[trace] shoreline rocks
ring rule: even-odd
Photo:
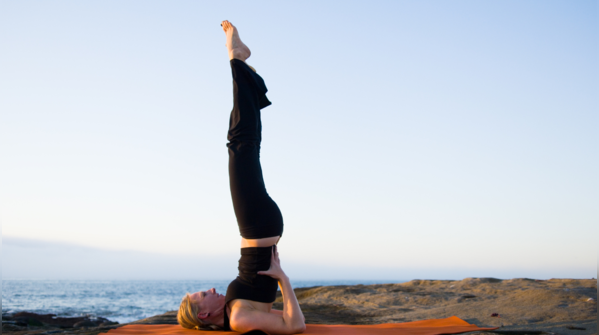
[[[83,333],[89,330],[95,333],[99,333],[120,326],[118,322],[114,322],[102,317],[58,317],[54,314],[39,314],[27,312],[20,312],[15,314],[3,313],[2,318],[2,333],[19,334],[43,334],[66,333]]]

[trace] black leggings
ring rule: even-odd
[[[256,239],[277,236],[281,236],[283,232],[283,220],[281,212],[266,190],[259,157],[260,153],[261,129],[260,109],[272,104],[266,96],[267,89],[263,79],[257,74],[244,62],[237,59],[230,60],[233,79],[234,104],[230,118],[228,135],[229,169],[230,188],[235,213],[241,236],[247,239]]]

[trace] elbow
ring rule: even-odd
[[[297,321],[299,322],[293,323],[295,324],[290,324],[285,333],[290,335],[302,333],[306,331],[306,327],[305,322]]]
[[[305,323],[301,323],[301,324],[297,326],[294,332],[294,334],[302,333],[306,331],[306,327]]]

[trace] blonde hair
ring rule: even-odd
[[[205,330],[222,330],[222,328],[216,325],[206,323],[198,318],[199,306],[192,301],[190,293],[187,293],[185,297],[182,299],[179,310],[177,314],[177,319],[179,324],[183,327],[188,329]]]

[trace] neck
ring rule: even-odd
[[[206,320],[210,323],[218,326],[222,328],[224,327],[224,319],[225,315],[224,314],[226,311],[226,306],[223,306],[223,308],[216,311],[215,312],[212,318],[212,316],[211,316],[210,320]]]

